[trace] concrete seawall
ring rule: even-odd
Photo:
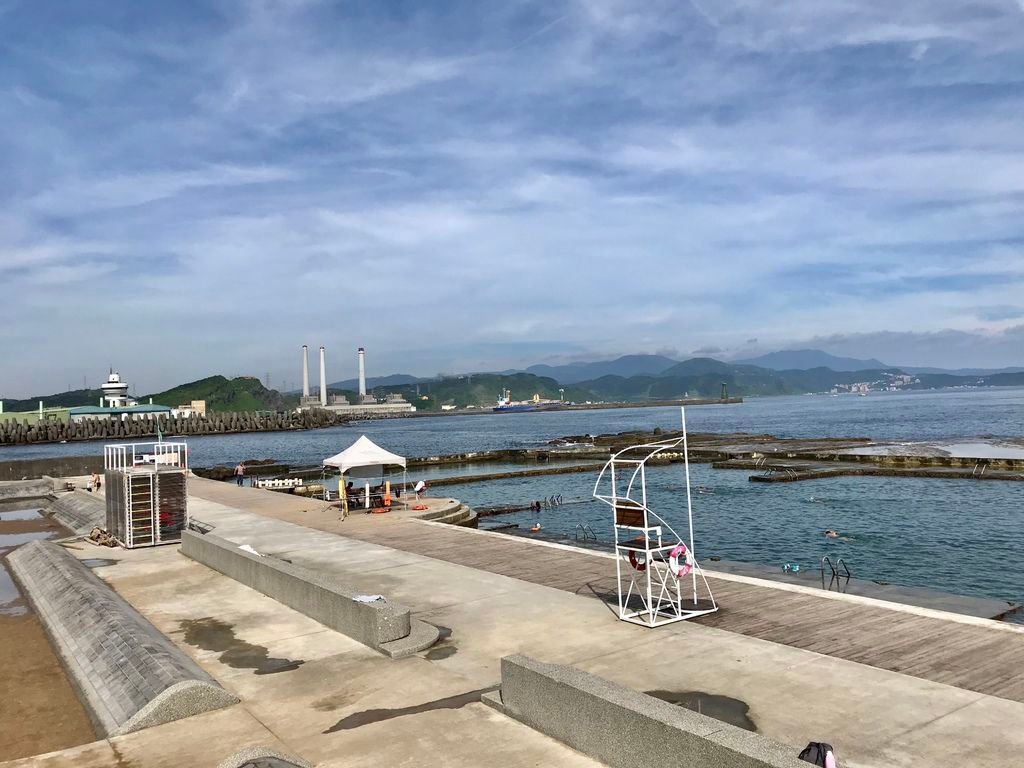
[[[14,481],[0,481],[0,502],[13,502],[23,499],[28,500],[48,498],[53,490],[53,482],[48,479],[20,480]]]
[[[45,507],[44,512],[66,528],[80,535],[88,534],[95,527],[106,528],[106,511],[105,498],[79,489],[59,496]]]
[[[129,441],[155,435],[158,427],[163,434],[187,435],[225,434],[246,432],[303,430],[345,424],[349,418],[327,410],[314,409],[301,412],[255,413],[247,412],[216,412],[203,416],[174,418],[160,417],[149,419],[90,419],[76,422],[60,421],[45,421],[37,422],[12,420],[0,422],[0,444],[28,444],[91,440],[106,440]]]
[[[568,666],[542,663],[520,654],[501,659],[501,693],[484,694],[485,703],[537,730],[615,768],[632,768],[636,766],[718,766],[722,768],[797,768],[808,765],[796,758],[797,750],[734,726],[660,700]]]
[[[11,571],[33,607],[98,733],[104,737],[122,734],[237,703],[237,699],[218,685],[211,677],[77,559],[61,547],[41,540],[23,545],[8,556]]]
[[[93,456],[73,456],[4,461],[0,462],[0,481],[15,481],[25,479],[39,479],[47,477],[78,477],[103,472],[103,455]]]
[[[437,628],[411,618],[408,608],[389,601],[362,602],[356,599],[359,595],[330,577],[270,556],[255,555],[241,549],[234,543],[213,534],[200,534],[186,530],[182,538],[181,553],[319,622],[325,626],[392,657],[411,655],[432,645],[440,637]]]

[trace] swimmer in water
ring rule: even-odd
[[[839,538],[839,533],[832,529],[826,530],[824,535],[828,538]]]

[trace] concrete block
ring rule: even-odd
[[[225,707],[238,703],[238,699],[216,684],[203,680],[185,680],[173,684],[159,693],[147,704],[118,729],[118,734],[131,733],[145,728],[170,722],[204,712]],[[159,677],[159,671],[154,671]]]
[[[410,611],[402,605],[388,601],[370,603],[360,602],[355,599],[361,592],[343,584],[333,577],[285,562],[274,557],[255,555],[240,549],[236,544],[213,534],[202,535],[188,530],[183,534],[181,553],[333,629],[377,650],[389,643],[408,637],[411,632]]]
[[[501,664],[502,681],[500,697],[490,696],[486,704],[610,766],[625,768],[641,765],[714,766],[718,768],[798,768],[804,764],[796,758],[798,750],[728,724],[654,698],[589,674],[571,666],[546,664],[522,655],[503,657]]]
[[[62,547],[43,541],[32,541],[8,555],[9,568],[34,609],[99,735],[112,736],[237,703],[237,699],[219,687],[214,680],[99,578]]]
[[[310,763],[300,758],[289,756],[275,750],[256,746],[243,749],[219,763],[217,768],[313,768]]]
[[[95,527],[106,528],[106,506],[104,497],[81,490],[76,490],[59,496],[45,507],[44,512],[65,527],[80,535],[87,534]]]

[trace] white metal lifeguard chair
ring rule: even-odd
[[[695,554],[685,411],[682,407],[683,437],[628,447],[613,455],[599,474],[593,497],[613,507],[619,619],[648,627],[656,627],[709,614],[719,609]],[[653,458],[676,452],[681,447],[684,460],[688,545],[663,518],[649,507],[647,489],[647,464]],[[698,575],[704,587],[707,597],[698,596]],[[684,583],[688,581],[686,595],[684,600]]]

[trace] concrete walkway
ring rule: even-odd
[[[500,656],[520,652],[545,661],[571,664],[639,690],[677,698],[700,692],[728,718],[754,726],[763,734],[798,749],[811,739],[835,743],[844,766],[1002,766],[1015,764],[1024,747],[1024,704],[698,624],[679,624],[654,631],[619,622],[600,600],[321,530],[338,515],[317,502],[192,479],[190,485],[192,516],[215,526],[218,535],[262,552],[335,575],[363,591],[383,594],[410,607],[417,617],[445,628],[445,640],[420,655],[396,661],[384,657],[180,555],[174,547],[130,551],[97,549],[86,545],[75,556],[117,560],[96,572],[243,702],[235,707],[80,748],[75,754],[56,753],[13,763],[18,766],[150,766],[211,765],[243,744],[269,745],[324,766],[587,766],[594,762],[476,702],[481,692],[498,684]],[[339,523],[349,531],[434,527],[389,515],[366,515]],[[544,548],[557,561],[560,550]]]
[[[299,520],[309,526],[347,532],[350,536],[321,539],[328,531],[294,535],[296,530],[262,522],[258,535],[249,519],[222,502],[248,507],[249,501],[224,484],[193,484],[195,516],[218,525],[218,533],[312,568],[332,572],[363,589],[385,593],[411,607],[419,618],[453,630],[447,642],[425,655],[483,686],[498,680],[498,658],[517,651],[551,662],[570,663],[639,690],[678,694],[695,691],[735,699],[763,734],[800,748],[809,740],[829,740],[839,748],[846,766],[908,764],[993,766],[1016,759],[1024,739],[1014,723],[1024,722],[1024,704],[827,655],[693,623],[676,625],[653,631],[618,622],[602,602],[497,574],[351,538],[426,540],[423,522],[384,515],[354,516],[342,523],[335,512],[265,499],[253,503],[273,505],[276,516]],[[445,541],[473,540],[482,552],[495,548],[528,548],[543,553],[554,566],[564,555],[561,549],[503,536],[447,527],[425,526],[445,534]],[[891,630],[880,646],[891,644],[893,627],[932,621],[943,636],[943,613],[875,602],[870,608]],[[804,597],[848,610],[864,602],[856,598],[806,596],[782,587],[777,594],[795,609]],[[945,623],[945,635],[958,628],[988,627],[993,623],[950,615]],[[995,628],[997,639],[1024,650],[1024,634]],[[606,558],[589,556],[612,574],[613,565]],[[788,617],[783,612],[774,622],[784,628]],[[843,626],[831,625],[836,638],[844,634]],[[324,543],[311,547],[311,536]],[[458,503],[438,498],[434,504]],[[909,747],[917,758],[902,754]]]

